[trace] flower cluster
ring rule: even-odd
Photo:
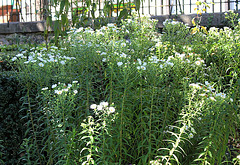
[[[53,84],[51,87],[54,91],[55,94],[60,95],[65,92],[69,92],[70,89],[74,86],[76,85],[74,84],[78,85],[78,81],[73,81],[72,84],[67,84],[58,82],[58,84]],[[78,90],[74,88],[73,91],[74,94],[77,94],[78,92]],[[42,91],[50,89],[47,87],[45,87],[41,89],[44,90]]]
[[[39,67],[44,67],[45,64],[50,63],[58,63],[62,65],[65,65],[68,59],[69,60],[77,59],[74,57],[61,56],[61,53],[67,49],[65,48],[57,49],[59,48],[55,46],[51,46],[51,48],[48,52],[46,48],[38,49],[32,48],[30,52],[24,51],[21,52],[11,59],[13,61],[17,61],[15,60],[20,59],[22,60],[24,64],[37,63]]]
[[[162,159],[157,159],[159,160],[152,160],[150,161],[150,165],[162,165],[161,160]]]
[[[189,87],[193,88],[195,90],[200,90],[201,94],[200,92],[199,96],[203,96],[207,98],[208,99],[213,100],[211,101],[216,101],[217,96],[218,98],[222,98],[224,99],[226,98],[226,94],[221,92],[220,93],[216,93],[215,90],[214,85],[212,85],[212,83],[207,82],[209,81],[205,81],[205,84],[199,83],[193,83],[189,84]],[[233,100],[231,97],[230,99],[231,103]]]
[[[105,101],[101,102],[100,103],[99,105],[95,104],[92,104],[90,107],[90,109],[92,109],[98,112],[98,113],[102,112],[106,112],[108,115],[115,112],[115,108],[113,107],[114,103],[110,104],[112,105],[110,107],[108,102],[103,102]]]

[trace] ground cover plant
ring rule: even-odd
[[[163,35],[155,32],[156,21],[143,17],[131,16],[119,25],[110,23],[96,30],[89,28],[71,29],[66,37],[58,41],[58,47],[53,45],[48,47],[33,47],[28,50],[22,50],[10,60],[13,65],[20,83],[24,87],[25,95],[21,98],[22,106],[20,112],[27,112],[22,118],[25,122],[26,130],[25,137],[21,144],[21,155],[17,164],[102,164],[106,165],[123,164],[238,164],[240,160],[239,151],[228,145],[230,138],[238,141],[239,117],[239,87],[240,83],[239,74],[239,23],[233,30],[226,27],[222,29],[212,28],[208,31],[198,31],[193,33],[187,25],[171,20],[166,21]]]

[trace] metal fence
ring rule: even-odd
[[[45,14],[43,9],[48,9],[53,17],[53,18],[59,10],[60,6],[52,5],[54,0],[0,0],[0,23],[15,22],[24,22],[41,21],[45,19],[44,14]],[[197,8],[196,4],[197,0],[141,0],[140,11],[139,9],[140,14],[145,15],[162,15],[185,14],[191,14],[196,13],[195,8]],[[133,0],[91,0],[91,2],[96,4],[96,8],[95,17],[104,16],[104,6],[110,4],[111,9],[109,11],[108,16],[114,17],[118,16],[123,8],[127,8],[130,13],[136,10],[136,7]],[[205,2],[209,4],[210,8],[206,8],[206,13],[218,13],[224,12],[230,10],[238,10],[240,7],[240,0],[199,0]],[[68,14],[68,18],[71,19],[75,15],[82,15],[86,8],[86,4],[85,0],[67,0],[70,2],[71,6]],[[213,2],[214,4],[209,3]],[[90,12],[87,13],[90,14]]]

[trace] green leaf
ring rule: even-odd
[[[48,16],[46,19],[46,25],[47,27],[52,26],[52,16]]]
[[[123,19],[121,18],[126,18],[128,16],[128,12],[126,8],[124,8],[120,13],[119,18],[118,16],[118,20]]]
[[[65,0],[62,0],[60,4],[60,13],[62,13],[65,6]]]
[[[136,11],[139,11],[140,7],[140,0],[134,0],[135,5],[136,7]]]

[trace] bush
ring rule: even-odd
[[[26,112],[20,111],[21,107],[21,104],[20,99],[23,95],[22,87],[19,83],[17,78],[16,75],[10,72],[4,72],[4,73],[0,75],[0,93],[1,91],[0,100],[0,113],[1,111],[0,118],[1,121],[0,126],[0,130],[1,128],[0,134],[1,144],[1,148],[0,152],[2,153],[1,158],[5,163],[6,164],[17,164],[19,159],[21,155],[20,148],[20,146],[23,140],[26,129],[26,125],[25,127],[24,122],[22,119],[26,114]]]

